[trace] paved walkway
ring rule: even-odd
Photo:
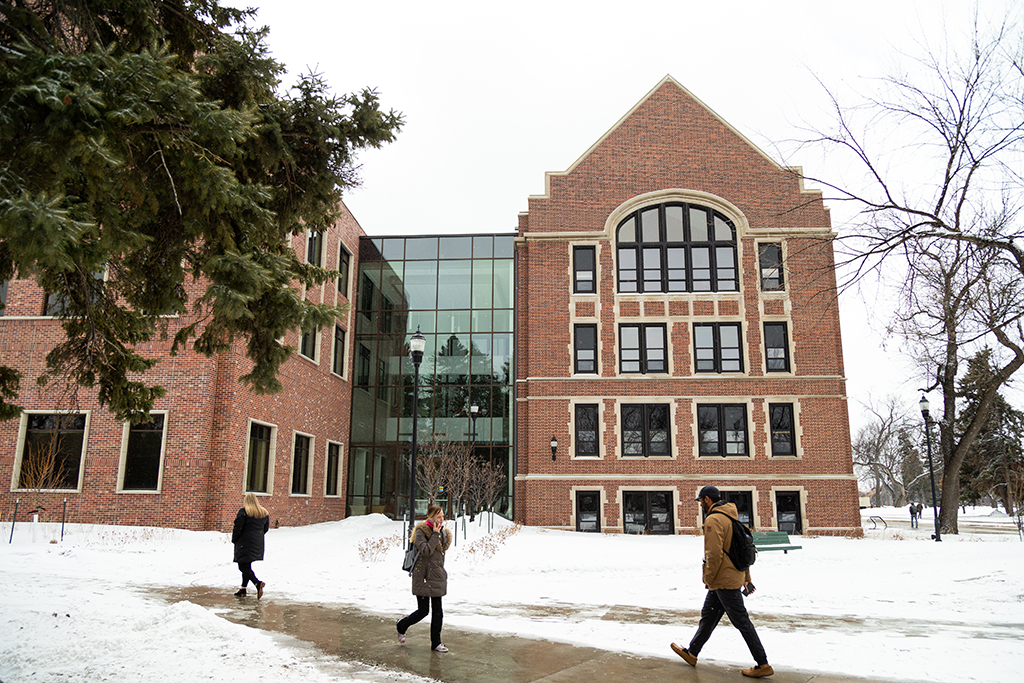
[[[169,600],[186,600],[217,611],[221,616],[240,624],[290,636],[313,645],[322,652],[338,658],[452,683],[610,683],[656,681],[677,681],[689,683],[738,683],[745,680],[738,668],[702,662],[694,669],[680,659],[636,656],[562,643],[485,633],[444,624],[444,640],[452,652],[445,654],[432,653],[429,648],[429,626],[426,620],[411,631],[406,645],[398,645],[393,618],[348,607],[299,603],[274,598],[257,601],[252,597],[236,599],[223,589],[195,587],[162,594]],[[882,683],[853,677],[780,670],[769,680],[782,683]]]

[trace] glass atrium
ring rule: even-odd
[[[413,422],[414,368],[409,353],[409,338],[419,329],[427,341],[419,371],[418,458],[430,457],[424,446],[433,438],[470,445],[477,460],[498,463],[505,474],[504,492],[494,509],[508,517],[511,511],[512,406],[514,295],[514,234],[361,238],[357,287],[351,436],[349,454],[348,515],[382,513],[396,518],[406,515]],[[427,492],[417,492],[417,514],[426,513]],[[480,408],[474,425],[470,409],[473,404]]]

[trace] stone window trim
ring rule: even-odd
[[[732,462],[748,460],[754,460],[754,454],[751,441],[752,433],[752,423],[750,418],[752,411],[751,399],[738,397],[718,397],[713,399],[709,397],[703,397],[698,401],[692,401],[692,434],[694,447],[693,451],[695,460],[718,462]],[[745,445],[746,453],[742,455],[701,454],[701,435],[699,415],[701,407],[717,407],[721,416],[721,408],[727,406],[740,406],[744,408],[745,428]],[[719,429],[720,434],[726,431],[720,424]]]
[[[671,506],[673,514],[673,528],[676,536],[685,528],[680,526],[680,510],[681,496],[677,486],[666,482],[662,484],[644,485],[634,485],[626,483],[617,486],[615,492],[615,502],[620,512],[615,526],[607,526],[608,530],[624,531],[623,518],[622,512],[624,508],[624,493],[647,491],[659,492],[663,491],[672,493],[673,501]],[[700,523],[691,528],[700,528]],[[693,502],[694,507],[699,508],[698,504]],[[695,492],[691,498],[697,496]]]
[[[590,492],[595,491],[599,493],[599,511],[598,516],[602,533],[609,529],[622,527],[608,527],[605,523],[606,518],[605,513],[608,500],[604,486],[598,483],[586,485],[573,485],[569,488],[568,493],[570,512],[570,520],[567,529],[574,530],[577,528],[577,492]]]
[[[603,436],[605,429],[605,408],[604,401],[597,397],[581,397],[569,400],[568,431],[570,439],[568,454],[572,460],[592,461],[603,460],[606,454],[606,449]],[[585,405],[592,405],[597,407],[597,455],[577,455],[577,407]]]
[[[322,328],[317,327],[312,330],[307,332],[299,330],[298,351],[298,356],[306,361],[316,365],[320,365],[320,353]]]
[[[600,375],[600,347],[599,326],[595,323],[574,323],[573,328],[572,370],[574,375]],[[592,363],[593,369],[587,369]],[[588,340],[593,344],[587,344]],[[592,354],[592,358],[588,357]]]
[[[293,497],[308,498],[312,496],[312,488],[314,467],[315,463],[316,441],[316,437],[312,434],[293,429],[291,456],[291,470],[289,478],[289,496]],[[296,451],[296,447],[300,438],[305,438],[309,440],[309,444],[306,456],[308,460],[306,464],[305,487],[305,492],[294,492],[294,471]]]
[[[150,412],[151,416],[163,415],[163,424],[159,460],[159,466],[157,484],[155,489],[124,489],[124,483],[129,443],[132,425],[127,421],[123,423],[121,447],[120,452],[116,493],[132,494],[159,494],[162,490],[162,478],[164,467],[168,429],[169,410],[154,410]]]
[[[570,272],[572,284],[572,289],[571,293],[573,297],[599,297],[598,284],[600,280],[599,247],[598,242],[590,242],[584,243],[574,242],[570,245]],[[586,269],[586,258],[591,261],[589,270]],[[590,283],[591,289],[586,289],[586,283]]]
[[[775,484],[770,487],[770,500],[772,513],[771,524],[771,529],[778,529],[777,493],[782,492],[795,492],[799,493],[800,507],[800,511],[803,533],[806,534],[809,528],[807,513],[807,508],[808,492],[804,486]],[[757,500],[755,495],[754,501],[756,508]]]
[[[762,346],[763,356],[762,361],[763,365],[762,370],[764,374],[776,376],[783,375],[794,375],[796,371],[794,360],[794,343],[791,331],[791,323],[789,319],[775,319],[769,318],[762,321]],[[781,329],[784,339],[783,345],[769,347],[769,325],[775,330]],[[769,348],[774,349],[781,349],[784,354],[780,357],[770,358]],[[772,362],[781,360],[784,364],[786,369],[771,368]]]
[[[764,429],[766,437],[765,446],[765,451],[769,458],[776,460],[803,460],[801,412],[801,404],[798,398],[794,396],[773,396],[764,398],[764,409],[765,413]],[[771,406],[780,404],[790,405],[792,412],[792,426],[791,430],[794,447],[794,455],[777,455],[773,454],[772,421]]]
[[[757,279],[759,291],[763,294],[776,295],[787,295],[789,278],[786,257],[786,241],[779,239],[772,240],[755,240],[755,254],[757,261]],[[773,266],[768,262],[772,252],[778,256],[778,264]]]
[[[672,355],[670,344],[671,335],[670,328],[671,324],[667,322],[637,322],[630,318],[618,318],[617,327],[618,361],[616,366],[618,375],[671,375],[670,361]],[[636,327],[638,347],[625,347],[623,339],[623,332]],[[627,351],[639,353],[637,358],[627,357]],[[631,368],[635,363],[638,369],[624,369],[624,363],[629,363]],[[661,330],[660,349],[657,344],[657,332]],[[647,333],[653,330],[655,345],[650,343],[652,339]]]
[[[323,487],[324,497],[329,498],[346,498],[346,492],[342,486],[344,477],[345,461],[345,448],[342,442],[326,439],[325,441],[324,462],[325,462]],[[327,491],[329,491],[330,459],[331,446],[337,447],[336,492],[332,494]]]
[[[251,492],[258,496],[272,496],[274,489],[274,481],[278,426],[272,423],[247,417],[246,426],[246,438],[244,455],[245,459],[245,469],[243,473],[243,487],[246,493]],[[254,424],[269,428],[270,432],[267,471],[267,478],[266,491],[248,489],[248,483],[250,474],[251,458],[252,427]]]
[[[332,337],[331,361],[331,366],[330,370],[332,375],[344,379],[348,379],[348,366],[349,354],[347,353],[348,337],[349,337],[347,329],[343,325],[336,323],[334,329],[334,333]],[[338,367],[339,360],[341,364],[340,373],[338,371]]]
[[[735,296],[743,291],[743,277],[741,272],[737,272],[738,285],[736,291],[708,292],[619,292],[618,275],[620,271],[618,252],[616,248],[618,227],[629,215],[640,210],[667,203],[680,203],[697,205],[720,213],[733,224],[735,239],[735,266],[740,270],[743,264],[744,238],[750,236],[749,222],[740,209],[727,200],[709,193],[679,188],[670,188],[646,193],[629,199],[611,212],[605,222],[603,234],[606,242],[611,245],[612,271],[616,276],[614,291],[616,295],[651,297],[708,296]]]
[[[340,298],[344,298],[347,301],[351,301],[352,283],[353,270],[352,265],[352,250],[347,247],[343,241],[339,237],[338,255],[338,261],[336,269],[341,275],[337,280],[337,293]]]
[[[70,489],[43,489],[49,491],[55,491],[81,493],[84,479],[85,462],[88,449],[89,434],[91,422],[91,410],[66,411],[44,410],[25,410],[21,413],[14,465],[12,469],[11,492],[18,492],[32,490],[21,487],[20,477],[28,429],[29,415],[47,415],[63,412],[68,415],[84,415],[85,419],[77,482],[76,488]]]
[[[692,371],[694,375],[713,374],[721,374],[730,375],[745,374],[748,364],[745,357],[747,352],[745,331],[746,323],[742,321],[701,322],[692,322],[690,332],[692,343]],[[698,330],[712,332],[712,346],[697,346],[704,334],[698,334]],[[734,329],[737,337],[735,346],[726,346],[723,340],[723,330],[730,339]],[[707,350],[711,350],[713,357],[705,358]],[[706,365],[710,361],[711,367],[699,367],[702,362]]]
[[[679,453],[678,437],[679,433],[677,426],[679,424],[677,396],[653,396],[623,396],[615,398],[613,418],[606,419],[603,401],[597,399],[601,404],[602,427],[610,419],[614,419],[614,427],[615,459],[630,461],[665,461],[678,459]],[[668,405],[669,455],[643,456],[623,456],[622,451],[623,428],[622,415],[622,405]],[[604,454],[603,437],[602,438],[602,456]],[[588,402],[581,398],[578,402]]]

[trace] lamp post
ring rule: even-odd
[[[479,415],[480,407],[476,404],[472,404],[470,407],[470,413],[472,428],[470,436],[470,451],[471,457],[475,457],[475,442],[477,434],[476,429],[476,421]],[[475,502],[470,495],[469,504],[470,508],[469,512],[470,516],[469,522],[475,521]]]
[[[554,462],[556,459],[556,454],[558,443],[556,436],[552,436],[550,443],[552,454],[552,461]]]
[[[919,405],[925,424],[927,454],[928,458],[931,485],[935,532],[933,539],[937,542],[941,542],[941,537],[934,473],[931,444],[930,441],[930,405],[925,395],[923,393]]]
[[[412,437],[408,509],[408,519],[409,525],[407,537],[411,539],[415,517],[416,475],[417,441],[418,433],[418,384],[419,368],[423,358],[426,341],[418,326],[416,333],[411,338],[409,344],[410,354],[414,367],[414,383]]]

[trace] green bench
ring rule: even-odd
[[[788,532],[752,532],[753,542],[756,549],[760,552],[782,550],[786,555],[791,550],[802,549],[802,546],[791,544]]]

